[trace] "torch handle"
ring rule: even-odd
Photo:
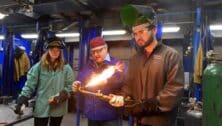
[[[90,95],[95,96],[103,100],[108,101],[109,101],[112,97],[108,95],[104,95],[102,92],[98,91],[94,93],[95,92],[91,92],[83,89],[84,88],[79,87],[78,90],[80,93]]]
[[[92,92],[88,91],[83,88],[79,87],[78,90],[80,93],[92,96],[98,97],[98,98],[107,102],[109,102],[112,98],[113,97],[109,95],[105,95],[99,90],[96,92]],[[138,103],[137,101],[133,100],[129,97],[128,97],[124,98],[124,100],[125,104],[130,105],[134,105]]]
[[[96,95],[101,99],[106,101],[110,101],[112,97],[108,95],[105,95],[101,93],[97,93]]]

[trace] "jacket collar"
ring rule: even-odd
[[[111,60],[111,58],[108,52],[105,58],[105,62],[106,61],[110,62]]]
[[[103,64],[111,64],[111,57],[109,53],[108,52],[103,62]],[[98,68],[99,67],[97,63],[92,59],[90,59],[90,63],[94,68]]]
[[[163,45],[161,41],[160,42],[159,41],[153,50],[149,57],[157,50],[159,50]],[[137,52],[141,55],[142,53],[142,55],[146,55],[147,57],[146,51],[145,50],[141,51],[143,50]]]

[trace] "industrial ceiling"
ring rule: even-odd
[[[130,4],[150,5],[156,10],[158,15],[158,19],[165,25],[179,25],[183,27],[191,27],[191,25],[195,23],[195,18],[196,8],[199,2],[205,10],[206,10],[209,18],[212,23],[216,23],[221,21],[221,10],[222,0],[0,0],[0,12],[9,15],[2,20],[0,22],[2,25],[4,23],[8,29],[14,32],[23,33],[31,33],[36,32],[37,22],[42,26],[56,32],[77,31],[79,25],[79,21],[84,21],[86,25],[91,26],[101,26],[105,29],[110,29],[121,28],[122,26],[120,22],[119,13],[120,8],[125,4]]]

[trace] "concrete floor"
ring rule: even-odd
[[[75,126],[76,124],[76,115],[73,113],[68,113],[70,114],[65,115],[63,119],[62,124],[61,126]],[[33,126],[33,119],[30,119],[22,123],[15,125],[16,126]],[[82,116],[81,118],[80,125],[81,126],[87,126],[87,120],[86,118]],[[128,126],[128,123],[125,121],[123,121],[123,126]]]
[[[18,117],[13,111],[11,106],[10,108],[9,105],[4,105],[0,104],[0,122],[7,122],[9,123],[19,118]],[[69,113],[65,115],[63,119],[62,124],[61,126],[75,126],[76,124],[76,114],[74,113]],[[15,125],[13,126],[33,126],[33,118],[30,119]],[[83,116],[81,116],[80,121],[80,126],[87,126],[87,119]],[[32,110],[27,108],[26,108],[24,112],[24,114],[21,118],[24,116],[26,116],[30,115],[30,114]],[[128,125],[127,121],[123,121],[123,126],[128,126]],[[4,126],[4,124],[0,124],[0,126]]]
[[[66,115],[65,115],[63,119],[62,124],[61,126],[75,126],[76,122],[76,115],[74,113],[70,113]],[[30,119],[22,123],[15,125],[16,126],[33,126],[33,119],[34,118]],[[81,118],[80,126],[87,126],[87,122],[85,118]]]

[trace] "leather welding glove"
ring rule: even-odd
[[[109,100],[109,104],[115,107],[120,107],[124,106],[124,97],[119,95],[110,94],[109,96],[112,98]]]
[[[155,98],[150,98],[150,99],[139,101],[129,104],[126,104],[124,107],[124,115],[128,116],[130,115],[138,117],[148,115],[154,113],[156,113],[160,112],[159,107],[158,109],[159,104],[158,100]]]
[[[23,113],[23,111],[21,109],[23,104],[26,106],[28,106],[28,102],[29,98],[24,96],[20,96],[17,100],[17,104],[16,104],[14,112],[17,114],[22,115]]]
[[[54,106],[59,104],[67,100],[69,97],[68,93],[66,91],[62,90],[63,91],[60,91],[57,95],[53,96],[49,99],[49,104]]]
[[[80,87],[81,83],[80,81],[74,81],[72,84],[72,91],[74,92],[78,92],[78,88]]]

